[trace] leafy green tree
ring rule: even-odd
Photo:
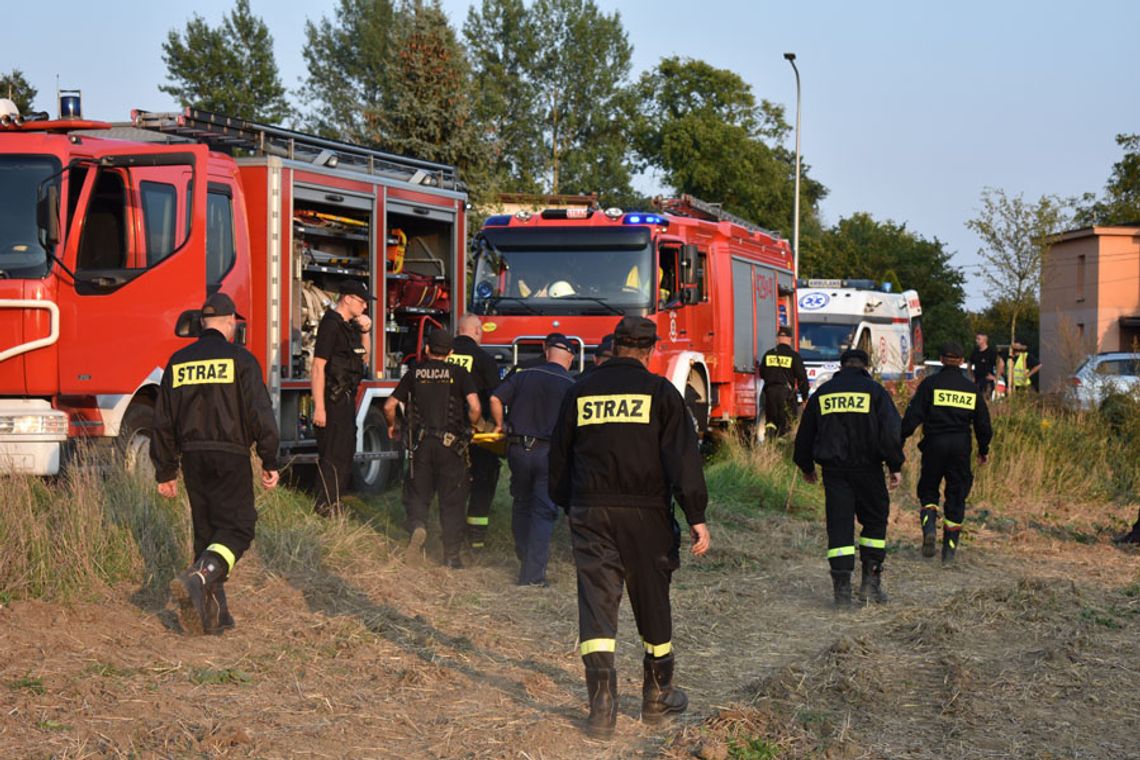
[[[663,59],[654,70],[643,74],[637,89],[641,94],[641,116],[636,129],[636,150],[644,166],[660,171],[663,181],[678,193],[690,193],[708,201],[722,203],[726,209],[790,237],[793,226],[794,192],[794,153],[783,145],[791,130],[785,119],[783,107],[765,100],[758,104],[750,86],[735,72],[714,67],[703,61],[673,57]],[[808,166],[801,161],[801,249],[815,248],[803,242],[819,237],[818,203],[827,193],[822,184],[808,177]]]
[[[0,75],[0,98],[6,98],[13,101],[21,114],[26,114],[33,109],[33,104],[38,92],[26,79],[20,69],[13,69],[9,74]]]
[[[1115,141],[1124,151],[1124,156],[1114,165],[1102,199],[1097,200],[1093,194],[1086,194],[1078,203],[1074,221],[1077,226],[1132,224],[1140,223],[1140,134],[1118,134]]]
[[[977,216],[965,224],[980,237],[983,244],[978,253],[984,263],[981,276],[992,286],[995,302],[1001,301],[1009,304],[1009,337],[1011,344],[1017,337],[1019,319],[1038,303],[1042,269],[1048,265],[1048,253],[1053,235],[1065,229],[1072,218],[1066,203],[1054,196],[1042,196],[1037,202],[1026,202],[1021,194],[1010,197],[1002,189],[986,188],[981,195],[982,207]],[[1012,373],[1012,363],[1007,363],[1007,372]]]
[[[463,32],[473,69],[474,115],[481,137],[488,149],[488,181],[495,192],[542,192],[545,153],[541,139],[543,118],[539,95],[531,77],[538,50],[534,24],[522,0],[484,0],[479,8],[470,7]]]
[[[170,84],[160,86],[159,90],[177,98],[181,105],[214,111],[241,118],[272,123],[281,122],[291,113],[272,50],[272,38],[265,23],[250,12],[249,0],[236,0],[234,8],[219,28],[211,28],[202,16],[194,15],[182,33],[171,29],[163,46],[163,58]]]
[[[301,94],[306,103],[310,104],[309,127],[322,135],[382,147],[384,143],[381,123],[383,115],[392,105],[390,79],[395,53],[395,37],[398,13],[389,0],[340,0],[334,19],[322,18],[318,23],[306,22],[306,44],[302,52],[309,70]]]
[[[801,259],[801,275],[807,277],[834,278],[866,278],[892,283],[896,292],[906,289],[916,289],[922,303],[926,355],[934,357],[942,343],[951,339],[968,343],[971,328],[964,307],[964,273],[951,264],[951,255],[937,238],[929,240],[892,221],[876,221],[869,213],[859,212],[823,231],[820,251],[805,252]]]

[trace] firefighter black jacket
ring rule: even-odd
[[[991,421],[986,402],[977,385],[966,377],[959,367],[947,366],[921,382],[904,415],[902,425],[902,438],[904,442],[922,424],[925,436],[963,434],[968,435],[972,427],[978,442],[979,455],[987,456],[993,435]]]
[[[761,378],[764,382],[766,388],[770,385],[787,387],[798,391],[803,398],[807,398],[810,391],[810,387],[805,365],[799,353],[787,345],[780,343],[765,353],[759,361],[759,370]]]
[[[251,445],[255,444],[264,469],[277,470],[279,433],[270,399],[262,379],[261,368],[256,358],[245,349],[229,342],[218,330],[206,329],[196,342],[174,353],[165,369],[156,405],[151,450],[158,483],[173,480],[177,475],[181,453],[185,451],[222,451],[248,456]]]
[[[550,455],[550,496],[555,503],[567,510],[572,506],[593,507],[626,507],[669,510],[675,495],[690,525],[704,523],[708,497],[694,424],[678,391],[664,378],[650,373],[638,360],[622,356],[610,360],[576,382],[565,394],[553,434]]]
[[[808,403],[795,440],[794,462],[803,472],[813,472],[815,462],[827,469],[857,469],[880,468],[885,461],[891,472],[900,472],[904,459],[901,441],[901,419],[889,393],[863,369],[843,368],[830,380],[819,387]]]

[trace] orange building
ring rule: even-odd
[[[1133,351],[1140,345],[1140,225],[1096,226],[1066,232],[1057,236],[1042,274],[1040,311],[1041,391],[1058,390],[1086,354],[1101,351]]]

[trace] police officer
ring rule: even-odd
[[[404,403],[405,444],[411,470],[405,481],[403,498],[411,536],[407,551],[409,560],[417,559],[425,541],[427,516],[433,496],[438,493],[445,566],[456,569],[462,568],[460,553],[464,535],[464,516],[469,480],[467,453],[471,429],[481,419],[481,408],[474,380],[462,366],[445,361],[453,348],[452,336],[446,330],[434,330],[428,338],[425,359],[404,375],[383,408],[390,438],[394,441],[398,432],[396,413],[398,404]]]
[[[319,514],[329,516],[341,512],[341,497],[349,490],[353,460],[356,448],[356,416],[355,395],[368,363],[372,321],[365,312],[370,302],[375,300],[360,280],[350,279],[342,282],[336,306],[327,311],[318,326],[311,377],[311,386],[314,409],[313,419],[318,449],[318,472],[317,495],[314,507]]]
[[[707,494],[695,430],[680,394],[666,379],[648,372],[647,365],[657,339],[655,324],[644,317],[626,316],[616,326],[614,357],[572,386],[563,401],[551,444],[550,463],[551,495],[555,503],[567,510],[578,580],[579,629],[590,707],[586,732],[595,737],[611,737],[617,720],[617,684],[614,663],[618,610],[624,581],[646,652],[643,667],[642,720],[653,724],[687,709],[687,695],[672,685],[674,665],[669,587],[673,570],[679,566],[679,530],[673,516],[671,499],[675,494],[689,523],[693,555],[703,555],[711,544],[705,517]]]
[[[499,383],[500,379],[497,363],[480,345],[483,332],[482,323],[478,316],[466,314],[460,318],[452,352],[448,357],[449,362],[459,364],[471,374],[477,388],[484,421],[490,422],[490,394]],[[469,449],[471,468],[471,482],[466,511],[466,532],[469,545],[474,549],[484,548],[491,506],[498,481],[501,466],[499,456],[480,446],[474,446]]]
[[[221,633],[235,625],[225,597],[224,582],[254,538],[256,518],[249,448],[254,444],[263,467],[261,481],[265,488],[274,488],[278,481],[278,427],[259,363],[247,350],[231,343],[240,317],[230,296],[218,292],[206,299],[201,311],[204,330],[196,342],[174,353],[165,369],[156,403],[150,454],[155,467],[159,493],[166,498],[177,497],[177,475],[181,464],[191,508],[195,562],[171,581],[171,592],[178,602],[184,628],[191,633]]]
[[[802,398],[808,399],[809,387],[806,368],[800,354],[791,347],[793,336],[791,328],[787,326],[780,326],[777,332],[777,345],[762,356],[760,362],[760,376],[764,383],[763,389],[766,433],[776,437],[785,435],[789,426],[789,410],[794,414],[798,409],[796,394],[797,390]]]
[[[551,333],[544,340],[545,364],[518,371],[500,385],[491,396],[491,407],[496,433],[508,429],[508,462],[511,471],[512,525],[516,555],[521,563],[518,585],[546,585],[545,573],[548,560],[551,536],[558,517],[558,509],[549,497],[549,444],[563,397],[574,381],[568,371],[574,359],[574,346],[562,333]]]
[[[921,505],[920,520],[923,537],[922,554],[927,557],[934,557],[940,490],[945,479],[942,560],[946,564],[954,559],[968,496],[973,482],[970,459],[972,449],[971,428],[977,440],[979,465],[986,463],[993,433],[983,387],[968,379],[962,370],[964,352],[960,343],[948,342],[941,347],[941,370],[925,378],[918,387],[905,412],[901,434],[904,442],[919,426],[923,427],[921,470],[917,493]]]
[[[862,565],[860,596],[863,601],[886,602],[888,597],[880,585],[889,513],[889,493],[883,477],[884,461],[890,472],[890,490],[896,488],[901,480],[900,472],[904,459],[900,436],[901,421],[890,394],[868,374],[869,357],[863,350],[849,349],[840,356],[841,369],[829,381],[821,385],[808,402],[795,440],[794,461],[810,484],[816,481],[815,462],[822,467],[828,539],[828,556],[833,583],[835,605],[842,607],[850,606],[852,599],[851,577],[855,554],[854,519],[863,525],[859,542]]]

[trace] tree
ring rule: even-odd
[[[163,58],[171,84],[159,86],[159,90],[177,98],[182,106],[214,111],[245,119],[273,123],[283,121],[291,113],[272,50],[272,38],[265,23],[250,12],[249,0],[236,0],[235,7],[218,28],[211,28],[201,16],[193,15],[182,34],[172,29],[163,45]]]
[[[1115,141],[1125,151],[1122,159],[1114,164],[1112,173],[1106,185],[1103,200],[1097,200],[1093,194],[1086,194],[1078,206],[1073,223],[1079,226],[1127,224],[1140,224],[1140,134],[1118,134]]]
[[[21,114],[26,114],[31,111],[38,92],[26,79],[20,69],[13,69],[10,73],[0,76],[0,97],[12,100]]]
[[[1064,229],[1070,221],[1069,209],[1059,198],[1047,195],[1032,203],[1026,202],[1021,194],[1010,198],[1002,189],[986,188],[981,195],[982,207],[977,217],[967,221],[965,225],[981,238],[983,246],[978,253],[984,263],[981,276],[994,288],[995,300],[1009,303],[1009,335],[1011,344],[1017,339],[1018,319],[1038,302],[1042,269],[1048,265],[1048,254],[1052,236]],[[1012,390],[1012,362],[1007,362],[1007,371],[1011,376],[1007,386]]]
[[[534,26],[522,0],[483,0],[481,8],[470,7],[463,30],[473,69],[474,115],[481,137],[488,149],[488,179],[493,191],[535,193],[542,191],[545,153],[541,139],[543,116],[538,92],[530,77],[538,51]]]
[[[694,59],[664,58],[655,69],[642,75],[637,89],[641,94],[641,114],[636,135],[636,150],[644,166],[657,169],[676,193],[690,193],[708,201],[721,203],[728,210],[789,236],[793,227],[794,189],[794,152],[782,146],[791,130],[784,117],[784,108],[765,100],[758,105],[749,85],[737,74]],[[807,176],[808,167],[801,162],[801,204],[805,218],[801,220],[801,239],[818,234],[818,202],[827,194],[824,186]]]
[[[892,283],[894,290],[913,289],[918,292],[923,308],[922,322],[927,356],[936,356],[940,345],[951,339],[968,345],[970,326],[964,307],[965,296],[963,272],[951,265],[951,256],[938,239],[928,240],[908,230],[905,225],[889,221],[876,221],[869,213],[859,212],[822,232],[821,250],[801,255],[801,272],[804,276],[824,278],[866,278]]]

